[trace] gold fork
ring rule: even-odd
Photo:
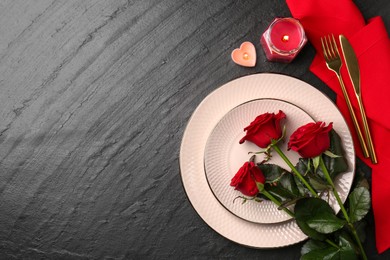
[[[369,155],[366,143],[359,125],[354,111],[352,106],[347,92],[341,76],[340,71],[342,63],[336,42],[333,34],[321,38],[322,49],[327,66],[329,69],[336,73],[345,99],[348,107],[349,112],[352,118],[353,123],[358,136],[359,141],[362,148],[364,157],[368,158]]]

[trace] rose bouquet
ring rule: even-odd
[[[370,206],[370,194],[368,188],[368,183],[364,177],[356,175],[353,187],[344,205],[337,191],[334,180],[337,175],[347,171],[348,167],[340,138],[330,122],[327,126],[324,122],[312,122],[300,127],[289,137],[287,148],[298,153],[301,157],[295,166],[277,145],[285,139],[285,129],[281,123],[287,117],[283,111],[276,113],[267,113],[257,116],[244,130],[247,134],[240,140],[240,144],[247,141],[255,144],[263,150],[256,152],[238,171],[229,184],[244,195],[238,197],[243,199],[243,203],[248,200],[255,200],[259,202],[266,200],[270,200],[295,219],[301,231],[310,238],[304,245],[301,251],[302,259],[348,259],[367,258],[362,245],[364,238],[363,218],[368,213]],[[290,169],[284,169],[277,165],[271,163],[273,150],[286,162]],[[330,194],[334,196],[341,211],[337,215],[328,202]],[[260,163],[255,163],[255,156],[259,154],[265,154]]]

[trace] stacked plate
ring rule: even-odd
[[[192,205],[205,222],[217,232],[228,239],[240,244],[252,247],[261,248],[281,247],[300,242],[306,238],[293,219],[282,211],[278,210],[271,202],[266,201],[259,203],[251,200],[244,204],[234,199],[242,194],[230,186],[230,181],[241,166],[250,156],[249,152],[258,152],[259,148],[249,142],[237,143],[246,134],[243,130],[256,116],[266,112],[275,113],[281,110],[286,114],[287,118],[284,122],[287,130],[287,137],[300,126],[313,121],[333,122],[333,127],[342,139],[345,155],[349,164],[349,170],[336,178],[336,187],[343,201],[347,198],[353,180],[355,165],[355,156],[352,138],[347,125],[337,108],[327,97],[310,85],[297,79],[287,76],[275,74],[256,74],[234,80],[217,89],[204,99],[194,112],[189,121],[182,140],[180,155],[181,176],[185,190]],[[271,162],[289,170],[283,160],[274,153]],[[293,163],[297,162],[299,157],[295,152],[290,151],[285,153]],[[332,197],[329,202],[335,210],[339,210],[337,203]],[[257,160],[262,161],[262,155],[256,155]],[[286,151],[284,143],[281,148]]]

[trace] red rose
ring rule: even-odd
[[[270,143],[271,143],[271,139],[278,140],[282,135],[282,130],[280,125],[280,121],[286,117],[283,111],[279,110],[278,114],[270,113],[265,113],[256,117],[255,120],[250,123],[251,124],[243,129],[246,131],[246,135],[239,141],[240,144],[247,140],[253,143],[262,148],[267,148]]]
[[[317,156],[321,154],[325,151],[330,147],[330,140],[329,133],[332,129],[332,122],[326,127],[324,122],[317,122],[315,123],[309,123],[305,125],[298,128],[290,137],[288,144],[288,148],[299,153],[302,157],[307,158],[312,158]]]
[[[238,190],[245,195],[250,196],[255,196],[259,191],[257,187],[256,182],[259,182],[263,184],[265,183],[265,177],[261,170],[254,164],[255,163],[251,161],[249,162],[245,162],[244,164],[238,171],[232,179],[230,185],[235,187],[236,190]]]

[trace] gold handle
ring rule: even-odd
[[[373,143],[367,120],[363,105],[362,100],[358,94],[357,96],[358,102],[363,123],[365,133],[368,145],[368,149],[372,163],[375,164],[377,164],[377,159]]]
[[[369,155],[366,143],[364,139],[361,131],[355,114],[353,109],[349,98],[344,84],[341,77],[339,73],[338,72],[337,76],[339,80],[342,90],[345,99],[348,107],[349,112],[352,118],[353,123],[358,136],[359,141],[363,152],[364,157],[368,159]]]

